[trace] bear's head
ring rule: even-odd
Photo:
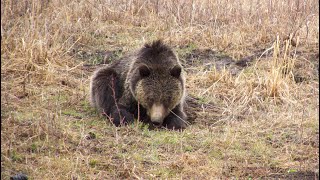
[[[174,51],[159,40],[152,43],[151,45],[147,44],[138,52],[137,56],[131,65],[129,76],[127,79],[130,79],[128,83],[130,84],[130,90],[137,102],[145,108],[152,123],[157,127],[162,125],[163,121],[176,106],[184,101],[185,91],[184,83],[185,84],[184,72],[181,65]]]

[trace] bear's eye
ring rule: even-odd
[[[144,77],[148,77],[150,74],[150,69],[145,65],[143,65],[139,67],[139,70],[140,76],[144,78]]]
[[[176,66],[172,68],[170,72],[171,76],[176,77],[174,78],[179,78],[181,73],[181,67],[177,65]]]

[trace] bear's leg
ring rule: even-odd
[[[125,107],[120,107],[122,106],[115,105],[115,107],[113,107],[113,110],[111,114],[112,122],[115,126],[119,126],[128,124],[133,122],[134,120],[134,115],[128,111],[127,111]]]
[[[91,83],[91,93],[90,91],[91,99],[91,103],[101,111],[105,115],[111,118],[113,124],[117,126],[124,124],[128,124],[129,122],[133,122],[134,118],[133,114],[126,110],[127,108],[118,103],[121,99],[122,93],[120,93],[122,90],[120,81],[119,76],[113,69],[109,67],[105,67],[100,69],[96,71],[92,78]]]
[[[102,68],[96,71],[91,80],[91,84],[90,91],[91,101],[92,105],[99,109],[103,114],[108,115],[111,113],[112,109],[115,105],[115,103],[119,97],[120,88],[119,84],[119,79],[117,74],[112,68],[106,67],[107,68]]]
[[[173,109],[171,113],[165,118],[163,126],[169,129],[180,130],[185,129],[187,126],[187,117],[185,113],[183,111],[180,105],[177,106],[177,107]]]

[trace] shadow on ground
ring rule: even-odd
[[[319,174],[314,172],[308,171],[297,171],[299,172],[294,172],[283,174],[275,174],[264,177],[261,178],[263,179],[282,179],[299,180],[304,180],[319,179]]]

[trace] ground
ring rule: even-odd
[[[289,0],[285,2],[252,0],[212,2],[208,0],[182,1],[125,1],[105,2],[93,0],[68,1],[48,0],[24,0],[22,4],[14,1],[1,1],[1,179],[7,179],[21,172],[31,179],[319,179],[319,36],[319,2]],[[114,127],[107,119],[90,106],[88,99],[90,77],[96,68],[106,65],[139,48],[145,43],[159,38],[163,39],[177,52],[187,74],[187,80],[189,127],[182,132],[161,129],[149,130],[147,126],[138,121],[126,127]]]

